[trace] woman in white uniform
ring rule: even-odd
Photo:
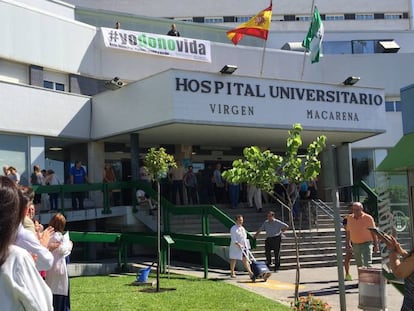
[[[234,278],[236,277],[235,270],[236,260],[242,260],[244,267],[248,271],[250,278],[254,277],[246,257],[243,255],[242,250],[243,248],[250,249],[250,244],[247,238],[247,232],[243,226],[243,215],[237,215],[235,219],[237,223],[232,227],[230,231],[231,235],[231,242],[229,250],[230,265],[230,269],[231,277]]]

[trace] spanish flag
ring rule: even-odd
[[[236,28],[231,30],[227,32],[227,36],[236,46],[240,42],[245,35],[254,36],[262,39],[267,40],[269,30],[271,21],[272,13],[272,3],[270,3],[270,6],[260,12],[250,20],[242,24]]]

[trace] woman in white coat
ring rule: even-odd
[[[231,277],[234,278],[236,277],[235,270],[236,260],[242,260],[244,267],[248,271],[250,278],[254,277],[246,257],[243,254],[242,249],[247,248],[245,249],[250,249],[250,244],[247,238],[247,232],[243,226],[243,222],[244,220],[242,215],[237,215],[235,219],[236,220],[236,224],[232,226],[230,231],[231,235],[231,242],[229,250],[230,265],[230,269]]]

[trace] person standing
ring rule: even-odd
[[[250,249],[250,244],[247,238],[247,232],[243,226],[244,219],[242,215],[236,215],[235,220],[236,220],[236,224],[232,226],[230,231],[231,237],[231,241],[229,250],[230,266],[230,275],[232,279],[236,277],[235,271],[236,261],[241,260],[245,268],[248,271],[250,279],[254,277],[247,259],[243,254],[242,249]]]
[[[224,203],[223,200],[224,202],[225,185],[222,176],[222,167],[220,163],[217,163],[216,166],[215,171],[214,169],[213,174],[214,190],[216,202],[214,203]]]
[[[139,170],[139,177],[140,181],[142,181],[146,183],[150,186],[151,186],[151,178],[147,167],[141,163]]]
[[[268,267],[270,267],[272,260],[271,253],[273,250],[275,259],[274,262],[274,271],[276,272],[280,267],[280,250],[282,233],[286,231],[289,227],[287,224],[275,218],[275,213],[271,211],[267,213],[267,218],[260,227],[254,235],[255,240],[262,231],[266,231],[265,250],[265,254]]]
[[[177,193],[178,192],[180,203],[182,206],[184,204],[183,185],[183,180],[185,173],[186,172],[180,162],[177,167],[172,167],[169,173],[170,180],[172,181],[172,201],[178,206]]]
[[[36,186],[43,185],[45,184],[43,175],[41,172],[40,166],[38,165],[34,165],[33,170],[33,172],[30,177],[30,182],[32,186]],[[34,200],[33,201],[36,213],[40,213],[41,205],[42,194],[38,193],[37,192],[34,196]]]
[[[20,194],[20,208],[23,214],[22,221],[18,228],[16,238],[14,244],[26,250],[36,258],[35,265],[39,271],[45,271],[50,269],[53,263],[53,256],[48,248],[51,235],[55,232],[53,227],[48,227],[42,232],[34,232],[24,228],[23,221],[24,223],[24,217],[28,212],[29,207],[31,206],[34,195],[32,188],[25,186],[19,188]]]
[[[71,167],[70,172],[70,183],[73,184],[84,184],[85,182],[89,182],[85,169],[82,167],[82,163],[80,160],[76,160],[78,161],[75,161],[75,165]],[[84,209],[84,201],[85,193],[83,192],[73,192],[72,195],[72,208],[76,210],[77,209]]]
[[[70,311],[69,284],[69,280],[67,268],[67,260],[72,250],[73,244],[63,232],[66,224],[66,219],[61,213],[57,213],[49,220],[49,226],[52,226],[56,230],[50,240],[50,244],[57,243],[60,245],[52,251],[54,259],[52,267],[47,271],[45,280],[52,292],[53,296],[53,301],[54,311]]]
[[[240,184],[229,182],[228,185],[228,190],[230,202],[233,209],[235,209],[238,207],[240,194]]]
[[[4,176],[8,177],[9,173],[9,166],[8,165],[4,165],[3,168],[3,176]]]
[[[6,176],[13,181],[18,185],[20,182],[20,174],[18,173],[16,168],[12,166],[11,166],[7,169],[9,170],[9,174]]]
[[[167,34],[169,36],[173,36],[180,37],[180,34],[177,29],[175,24],[173,24],[172,23],[171,28]]]
[[[248,190],[247,196],[249,207],[249,208],[253,208],[255,207],[257,212],[261,212],[262,210],[262,194],[261,189],[260,189],[253,185],[249,184],[248,187],[247,192]],[[253,205],[253,201],[254,199],[254,203]]]
[[[347,217],[346,232],[346,243],[348,250],[352,250],[356,263],[358,267],[370,267],[372,263],[372,251],[377,252],[378,250],[378,241],[377,237],[374,233],[367,229],[369,227],[375,227],[375,222],[371,215],[364,212],[362,203],[358,202],[354,202],[352,205],[352,209],[353,213]]]
[[[389,252],[389,264],[394,276],[400,279],[404,279],[404,297],[402,306],[400,311],[412,311],[414,307],[414,249],[409,252],[403,249],[398,241],[391,235],[388,241],[381,239],[386,245]]]
[[[47,172],[45,183],[48,185],[60,185],[61,183],[59,179],[53,169],[48,169]],[[57,192],[52,192],[54,193],[49,193],[50,211],[57,211],[58,207],[58,203],[59,193]]]
[[[1,239],[0,248],[0,294],[1,310],[38,310],[53,311],[52,297],[52,293],[37,270],[32,256],[25,250],[20,247],[13,245],[18,229],[21,225],[25,206],[21,202],[22,195],[19,191],[15,183],[6,177],[0,176],[0,235]]]
[[[109,163],[105,163],[104,167],[103,178],[103,182],[106,183],[112,183],[117,181],[116,178],[116,176],[111,164]],[[112,206],[116,205],[115,204],[114,192],[118,192],[117,193],[119,192],[114,190],[109,190],[109,204]]]
[[[189,168],[188,169],[184,176],[183,181],[186,188],[187,196],[187,203],[190,204],[198,204],[197,185],[197,178],[193,171],[193,166],[191,165],[187,167]]]

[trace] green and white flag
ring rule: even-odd
[[[324,34],[324,29],[322,21],[317,6],[314,7],[314,8],[312,21],[308,32],[302,43],[303,47],[310,51],[311,59],[311,63],[319,62],[320,52],[323,38]]]

